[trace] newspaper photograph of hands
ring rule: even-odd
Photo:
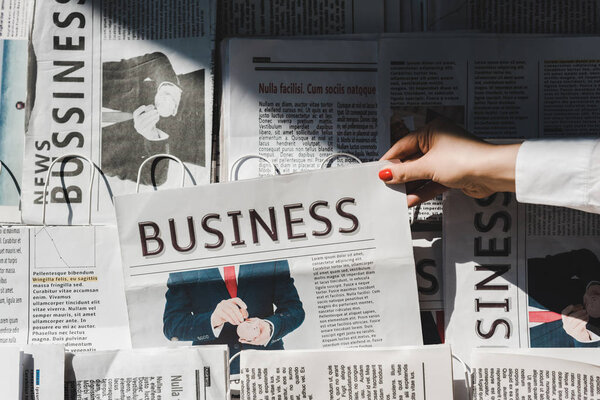
[[[288,260],[281,260],[250,264],[235,265],[174,273],[169,274],[163,318],[163,332],[167,339],[174,341],[193,341],[192,345],[215,344],[227,344],[232,356],[245,349],[282,350],[284,346],[283,338],[301,325],[305,317],[305,312],[293,279],[290,275]],[[239,372],[239,361],[234,361],[231,366],[231,372],[235,374]]]

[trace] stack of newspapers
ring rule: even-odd
[[[22,0],[0,4],[0,398],[9,400],[242,399],[495,399],[600,399],[600,338],[600,322],[587,320],[585,339],[565,330],[562,314],[578,306],[589,282],[600,282],[600,216],[554,207],[519,204],[513,194],[499,193],[475,200],[455,190],[409,210],[405,185],[385,185],[375,175],[390,162],[378,160],[397,139],[442,117],[485,139],[503,142],[574,136],[598,136],[600,121],[597,47],[600,29],[600,6],[595,0],[450,1],[334,0],[286,1],[270,0],[87,0]]]

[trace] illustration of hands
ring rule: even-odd
[[[579,342],[587,342],[591,341],[591,337],[586,327],[589,317],[587,312],[582,305],[570,305],[561,311],[562,317],[563,328],[568,335],[569,335]]]
[[[248,318],[247,305],[240,299],[236,297],[231,299],[223,300],[218,304],[211,316],[211,323],[214,328],[220,327],[227,322],[233,325],[239,325],[243,323],[246,318]]]
[[[272,335],[272,329],[270,323],[265,320],[258,318],[250,318],[242,324],[238,326],[237,331],[239,337],[239,341],[242,343],[258,346],[264,346],[269,343]]]
[[[159,85],[155,97],[154,104],[160,117],[168,117],[177,115],[178,108],[181,98],[182,90],[171,82],[164,82]]]
[[[164,140],[169,137],[167,134],[156,127],[156,125],[160,119],[160,115],[155,106],[151,105],[142,105],[133,112],[134,129],[145,138],[152,141]]]

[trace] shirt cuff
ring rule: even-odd
[[[212,322],[211,323],[211,327],[214,337],[217,338],[219,337],[224,325],[224,324],[221,325],[217,327],[212,326]],[[212,314],[211,313],[210,321],[212,321]]]
[[[561,139],[557,140],[542,140],[526,141],[521,145],[517,157],[515,175],[516,196],[518,201],[525,203],[540,204],[569,207],[591,212],[600,212],[600,182],[598,178],[600,171],[600,141],[595,139]]]
[[[271,342],[274,334],[274,324],[270,321],[266,319],[263,321],[266,321],[270,326],[270,330],[271,334],[269,338],[268,342],[263,345],[264,347],[268,346]]]

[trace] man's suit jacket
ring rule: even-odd
[[[286,260],[253,264],[240,265],[238,279],[238,297],[246,303],[249,316],[269,320],[273,325],[274,329],[271,341],[265,346],[253,346],[240,343],[235,326],[225,323],[219,337],[214,336],[210,318],[219,302],[231,298],[223,280],[217,268],[171,273],[167,284],[166,301],[163,319],[163,330],[166,337],[171,340],[193,341],[193,345],[206,344],[228,344],[231,357],[243,349],[264,349],[271,350],[284,348],[282,338],[300,326],[304,319],[305,313],[289,271],[288,263]],[[239,372],[239,361],[232,364],[232,373]]]
[[[558,313],[568,306],[583,304],[583,298],[587,285],[591,281],[600,281],[600,263],[594,253],[586,249],[581,249],[555,255],[547,256],[543,258],[533,258],[528,260],[528,293],[530,305]],[[560,334],[552,326],[560,324],[560,329],[566,334],[562,328],[562,321],[555,321],[558,323],[547,323],[531,329],[535,332],[536,342],[540,348],[550,346],[554,340],[550,336]],[[592,319],[588,322],[587,329],[597,334],[600,332],[599,324],[596,319]],[[548,339],[542,339],[545,335]],[[534,340],[532,336],[532,346]]]
[[[160,119],[156,126],[169,135],[168,139],[160,141],[150,141],[137,133],[132,120],[115,123],[102,129],[102,169],[107,175],[129,180],[136,180],[138,166],[149,156],[160,153],[167,153],[177,156],[183,161],[198,165],[205,165],[204,104],[204,69],[176,76],[169,60],[163,53],[157,52],[115,62],[107,62],[103,64],[103,79],[102,106],[117,111],[132,113],[140,106],[154,104],[154,98],[159,85],[164,82],[170,82],[180,87],[182,92],[177,115]],[[143,183],[162,184],[166,178],[168,163],[156,163],[152,181],[146,178]]]

